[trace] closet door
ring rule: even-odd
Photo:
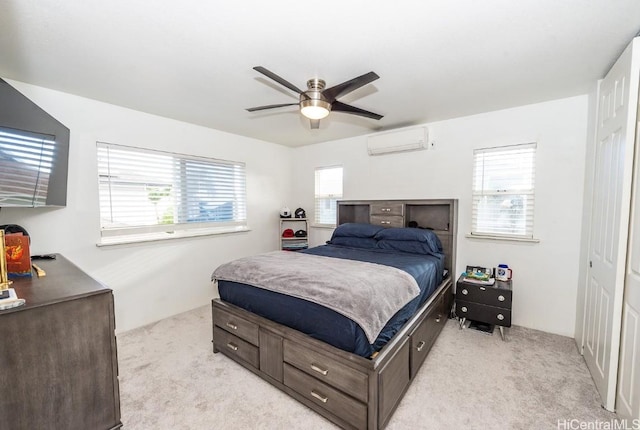
[[[625,276],[625,289],[623,297],[621,343],[618,374],[618,384],[615,407],[619,417],[628,420],[628,425],[635,419],[640,419],[640,121],[636,118],[636,138],[635,169],[633,182],[631,212],[631,221],[629,227],[629,243],[627,261],[627,270]],[[635,55],[634,60],[640,62],[639,55]],[[640,81],[640,76],[631,77],[637,81]],[[637,112],[640,107],[637,103]]]
[[[599,88],[599,109],[597,120],[595,163],[595,176],[592,201],[592,218],[589,250],[590,266],[587,285],[585,309],[585,334],[584,357],[606,409],[614,411],[619,354],[622,305],[624,288],[633,167],[636,113],[638,90],[637,66],[633,61],[634,42],[632,42],[601,82]]]

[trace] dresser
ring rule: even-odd
[[[0,327],[2,331],[0,346],[0,416],[6,428],[17,429],[111,430],[121,428],[113,297],[112,291],[90,277],[61,255],[56,255],[56,259],[37,261],[38,265],[46,272],[46,276],[18,279],[11,285],[18,297],[27,300],[25,305],[0,312]]]
[[[457,282],[456,287],[455,310],[456,314],[460,319],[460,327],[462,328],[467,319],[493,325],[498,326],[503,340],[505,340],[504,327],[511,327],[512,301],[512,280],[504,281],[496,281],[494,285],[483,285],[464,281],[461,276]]]

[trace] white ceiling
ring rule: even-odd
[[[640,0],[409,0],[403,1],[327,0],[320,2],[296,0],[260,1],[153,0],[0,0],[0,76],[258,139],[295,146],[372,133],[378,131],[587,93],[605,73],[640,28]],[[321,77],[329,87],[373,70],[381,78],[339,99],[344,102],[385,116],[380,121],[334,112],[314,131],[293,106],[256,113],[246,112],[247,107],[298,101],[295,94],[251,69],[260,64],[304,90],[308,78]]]

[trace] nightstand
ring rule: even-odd
[[[511,327],[512,301],[512,280],[506,281],[496,281],[494,285],[485,285],[467,282],[465,282],[461,276],[457,281],[456,292],[456,314],[460,319],[460,328],[462,329],[467,319],[484,323],[498,326],[503,340],[505,340],[504,327]]]

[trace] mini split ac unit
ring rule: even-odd
[[[426,127],[417,127],[412,128],[386,132],[373,135],[367,137],[367,146],[369,155],[380,155],[399,152],[414,151],[428,149],[428,131]]]

